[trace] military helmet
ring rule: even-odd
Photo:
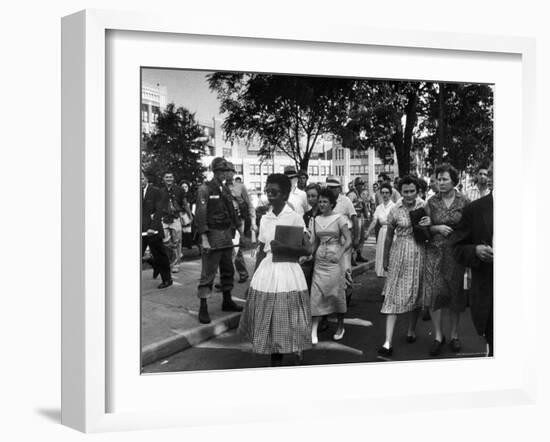
[[[224,171],[228,170],[228,166],[226,160],[221,157],[217,157],[213,159],[211,164],[211,168],[213,172],[220,171]]]

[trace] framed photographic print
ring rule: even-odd
[[[306,28],[182,22],[172,17],[85,10],[63,19],[63,133],[62,422],[85,432],[223,423],[320,416],[329,410],[348,415],[395,410],[480,406],[532,402],[535,386],[533,363],[514,356],[514,348],[529,346],[528,339],[513,332],[519,325],[531,337],[536,326],[528,312],[536,297],[533,280],[525,277],[528,249],[522,216],[512,221],[506,201],[514,200],[522,207],[533,203],[509,178],[533,159],[534,42],[529,39],[379,30],[347,27]],[[458,267],[440,257],[460,256],[460,241],[451,242],[451,231],[460,232],[460,219],[439,219],[436,210],[452,218],[493,186],[497,187],[489,234],[475,260]],[[492,262],[493,246],[497,256],[494,261],[494,355],[487,356],[486,340],[479,336],[476,299],[467,298],[469,265],[475,287],[479,262]],[[387,229],[397,237],[392,244],[375,232],[377,210],[393,199]],[[282,225],[302,227],[308,240],[275,236],[276,224],[284,218]],[[428,205],[428,214],[415,221],[428,235],[413,235],[408,212]],[[313,188],[320,205],[312,224],[304,216],[319,203],[305,192]],[[402,246],[402,256],[418,256],[411,261],[388,257]],[[413,295],[396,297],[390,281]],[[440,287],[441,278],[456,288],[457,296]],[[338,388],[320,390],[319,386],[337,380]],[[307,257],[314,256],[308,286]],[[226,410],[237,405],[242,413],[230,416]],[[511,229],[518,241],[506,241]],[[457,328],[452,313],[460,312]],[[455,382],[432,382],[439,377]]]

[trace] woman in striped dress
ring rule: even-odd
[[[307,284],[302,270],[298,262],[299,256],[307,256],[311,254],[311,245],[305,229],[304,219],[286,204],[290,191],[290,179],[282,174],[271,174],[267,179],[265,190],[272,209],[262,217],[259,230],[259,250],[257,254],[256,267],[250,286],[244,309],[240,321],[239,330],[252,344],[252,349],[255,353],[271,355],[271,366],[281,366],[284,354],[299,353],[311,347],[311,312]],[[275,230],[278,225],[300,227],[303,231],[302,245],[297,247],[287,246],[275,240]],[[285,262],[273,262],[273,256],[285,255]]]
[[[424,206],[424,201],[417,197],[418,193],[418,182],[413,177],[407,176],[399,182],[399,190],[402,197],[390,211],[385,243],[384,262],[384,269],[388,271],[388,276],[382,293],[384,300],[381,310],[381,314],[386,314],[386,336],[384,344],[377,351],[382,356],[391,356],[393,351],[392,344],[393,334],[398,314],[409,313],[409,329],[407,335],[407,342],[412,342],[416,339],[415,328],[419,304],[419,296],[422,286],[423,270],[425,255],[425,246],[418,244],[415,240],[409,212]],[[420,221],[420,226],[430,226],[430,218],[425,216]]]

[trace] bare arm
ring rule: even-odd
[[[393,225],[389,224],[387,228],[386,236],[384,246],[384,269],[387,269],[389,266],[389,257],[391,248],[393,243],[394,231],[395,230]]]
[[[352,245],[352,238],[351,233],[346,223],[341,227],[342,231],[342,235],[344,236],[344,243],[342,247],[341,252],[339,259],[340,260],[347,250],[349,250]]]
[[[259,243],[259,246],[258,251],[256,254],[256,262],[255,266],[254,271],[255,272],[266,255],[266,253],[264,250],[265,244],[263,243]]]
[[[370,233],[375,227],[377,222],[377,218],[374,216],[371,223],[370,224],[365,234],[365,238],[368,238],[370,234]]]

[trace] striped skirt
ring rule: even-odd
[[[306,281],[302,269],[298,263],[281,262],[273,263],[271,258],[272,254],[268,253],[254,274],[250,286],[244,309],[242,313],[239,325],[239,332],[252,343],[252,352],[263,354],[299,352],[311,348],[311,312],[310,303]]]

